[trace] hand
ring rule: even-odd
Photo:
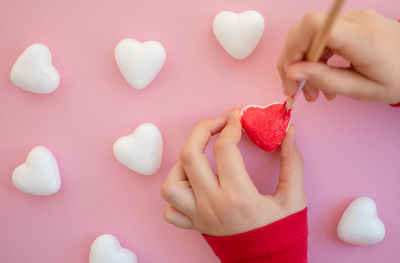
[[[162,196],[168,203],[165,213],[166,221],[178,227],[197,230],[198,232],[214,236],[223,236],[237,234],[261,227],[284,218],[305,208],[306,202],[303,184],[303,160],[295,144],[295,127],[290,127],[281,147],[280,153],[281,159],[281,166],[278,187],[273,195],[261,195],[252,182],[247,172],[237,145],[240,140],[242,132],[239,110],[235,110],[231,114],[228,122],[221,118],[214,120],[203,121],[196,126],[187,140],[180,154],[180,159],[170,172],[162,189]],[[221,133],[214,145],[214,153],[218,174],[215,173],[204,152],[211,136]]]
[[[321,58],[321,63],[307,62],[303,60],[315,34],[322,24],[326,15],[314,12],[306,14],[300,22],[292,27],[289,33],[278,63],[278,69],[282,78],[284,93],[288,96],[293,95],[297,89],[296,81],[308,80],[304,90],[304,95],[307,101],[315,101],[318,97],[320,89],[328,100],[333,99],[337,93],[362,101],[371,101],[395,104],[400,103],[400,23],[386,18],[370,10],[357,10],[339,16],[332,29],[327,43],[327,47]],[[350,68],[336,68],[328,66],[326,62],[334,54],[340,55],[352,64]]]

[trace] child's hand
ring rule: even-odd
[[[223,236],[237,234],[267,225],[288,216],[305,208],[306,202],[303,184],[303,159],[295,144],[295,128],[291,126],[282,144],[280,152],[281,164],[279,183],[273,196],[260,194],[250,179],[243,162],[241,154],[237,146],[241,138],[242,130],[239,110],[231,113],[228,123],[223,119],[210,120],[199,123],[194,129],[185,144],[180,155],[180,159],[170,172],[162,189],[162,196],[169,203],[165,212],[165,219],[170,223],[181,228],[194,229],[202,233],[215,236]],[[203,152],[211,137],[217,133],[221,133],[214,145],[214,152],[217,169],[217,175]]]
[[[386,18],[370,10],[358,10],[341,15],[334,24],[326,49],[321,59],[322,63],[302,62],[316,32],[322,25],[325,15],[313,12],[306,14],[300,22],[292,27],[289,33],[278,63],[278,68],[282,79],[284,92],[288,96],[293,95],[297,89],[296,81],[307,79],[307,83],[304,89],[304,97],[311,102],[316,100],[320,89],[328,99],[333,99],[337,93],[362,101],[374,101],[395,104],[400,102],[400,23]],[[334,53],[343,57],[351,63],[351,68],[343,69],[330,67],[325,63]]]

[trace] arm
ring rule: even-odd
[[[205,121],[198,124],[186,142],[181,152],[179,161],[171,170],[162,189],[162,196],[168,203],[165,215],[166,221],[181,228],[194,229],[201,233],[223,263],[232,262],[261,262],[306,262],[307,248],[307,233],[306,204],[303,183],[303,160],[295,144],[295,129],[291,126],[282,144],[280,152],[281,160],[281,166],[278,185],[274,195],[264,195],[258,192],[247,172],[237,145],[240,140],[242,132],[240,121],[240,111],[232,112],[228,122],[222,119]],[[220,133],[214,145],[214,151],[217,173],[215,173],[204,152],[211,136]],[[238,246],[245,249],[238,251]],[[269,258],[273,261],[264,261]]]

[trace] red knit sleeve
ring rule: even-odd
[[[263,227],[233,236],[215,237],[206,235],[202,235],[222,263],[307,263],[307,237],[308,233],[307,220],[307,207],[305,209],[278,221]]]

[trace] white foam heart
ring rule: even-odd
[[[131,86],[137,89],[142,89],[148,85],[157,75],[161,69],[165,61],[166,56],[166,52],[163,46],[159,42],[155,41],[140,42],[133,39],[123,39],[116,45],[114,53],[116,62],[123,76]]]
[[[137,258],[135,254],[131,251],[125,248],[121,247],[120,243],[116,237],[110,234],[103,234],[96,238],[91,247],[90,251],[90,255],[89,262],[92,263],[137,263]]]
[[[161,133],[155,125],[150,123],[145,123],[140,125],[139,125],[131,135],[122,137],[115,142],[113,148],[114,155],[118,161],[132,170],[144,175],[152,175],[158,171],[161,163],[163,146]]]
[[[18,87],[27,91],[40,94],[47,94],[55,91],[58,87],[60,82],[60,78],[59,74],[52,64],[52,57],[49,48],[42,44],[33,44],[24,50],[24,51],[19,57],[12,68],[10,76],[11,82]]]
[[[37,146],[30,151],[25,163],[17,167],[12,174],[12,181],[16,188],[24,193],[36,195],[50,195],[56,193],[60,189],[61,183],[61,179],[58,164],[52,153],[46,148],[42,146]]]
[[[385,235],[385,226],[378,217],[375,203],[370,197],[361,197],[356,199],[347,207],[340,220],[338,225],[337,232],[338,237],[343,241],[351,244],[360,245],[373,244],[382,241]]]
[[[219,42],[226,51],[229,54],[236,59],[240,60],[248,57],[256,47],[263,34],[265,25],[263,16],[258,11],[250,10],[245,12],[237,14],[229,11],[223,11],[216,15],[213,24],[213,32]]]

